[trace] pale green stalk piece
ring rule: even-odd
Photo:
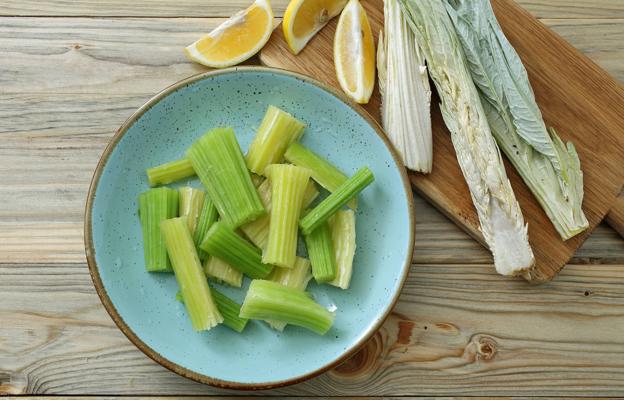
[[[567,240],[588,228],[589,223],[582,209],[583,195],[583,174],[580,168],[580,161],[572,142],[562,142],[553,129],[547,129],[538,106],[525,68],[520,58],[501,30],[488,0],[447,0],[447,10],[459,36],[475,83],[480,93],[485,112],[493,134],[499,145],[535,196],[562,238]]]
[[[343,289],[348,289],[352,274],[353,263],[356,247],[355,213],[351,210],[340,210],[329,221],[334,253],[334,257],[336,264],[336,277],[328,283]]]
[[[206,276],[215,280],[229,285],[235,287],[242,287],[243,274],[224,261],[214,256],[210,256],[206,258],[203,266]]]
[[[295,262],[296,256],[298,233],[298,223],[303,203],[304,194],[309,183],[310,173],[307,169],[287,164],[273,164],[266,170],[271,182],[271,194],[272,204],[270,216],[269,234],[266,248],[263,252],[262,262],[285,268],[292,268]]]
[[[501,155],[488,125],[488,121],[452,22],[447,13],[444,0],[399,0],[409,23],[426,58],[429,71],[441,100],[440,110],[450,132],[459,165],[465,178],[480,221],[480,229],[493,255],[497,271],[503,275],[528,275],[535,262],[534,256],[528,241],[528,234],[521,210],[507,177]]]
[[[195,331],[208,330],[222,322],[223,318],[214,302],[197,254],[193,240],[188,229],[188,224],[185,217],[162,220],[160,227],[180,290],[185,301],[185,305]]]
[[[207,258],[208,254],[203,250],[199,247],[203,240],[207,232],[214,222],[216,222],[218,218],[218,214],[216,208],[208,196],[205,196],[203,205],[197,224],[194,235],[194,240],[198,253],[200,260],[204,260]]]
[[[305,236],[305,241],[312,268],[312,275],[317,283],[325,283],[333,281],[336,276],[336,265],[331,233],[328,223],[324,222],[310,233]]]
[[[258,186],[258,193],[267,212],[267,214],[251,222],[241,226],[241,229],[245,235],[254,245],[262,250],[266,248],[269,233],[271,208],[272,207],[271,196],[271,187],[270,180],[267,179]],[[313,181],[310,181],[307,186],[305,191],[303,200],[302,211],[306,208],[318,197],[319,193]]]
[[[261,251],[241,237],[222,221],[218,221],[212,225],[205,237],[200,247],[213,257],[217,257],[253,279],[261,279],[267,277],[273,268],[273,265],[263,263],[261,259],[262,258]]]
[[[384,31],[379,34],[377,57],[379,91],[382,99],[381,110],[381,119],[384,130],[408,169],[425,173],[431,173],[433,155],[431,117],[431,91],[424,56],[415,41],[414,35],[401,11],[398,0],[384,0]]]
[[[301,219],[299,224],[304,235],[308,235],[318,227],[328,220],[332,215],[374,181],[374,176],[368,167],[363,167],[308,213]]]
[[[241,333],[247,325],[248,319],[239,317],[240,309],[241,306],[236,302],[213,287],[211,287],[211,293],[219,311],[223,318],[223,324],[236,331]],[[184,302],[182,294],[179,290],[175,297],[177,301]]]
[[[280,163],[287,148],[290,144],[298,140],[302,135],[304,131],[305,125],[288,113],[270,104],[265,115],[249,148],[246,158],[247,165],[250,171],[260,175],[265,175],[265,168],[270,165]]]
[[[285,160],[300,167],[308,169],[311,173],[311,176],[317,183],[330,192],[333,192],[345,182],[347,181],[348,176],[342,172],[336,167],[326,160],[297,142],[289,146],[284,156]],[[357,198],[349,202],[349,207],[355,210],[357,207]]]
[[[178,191],[164,187],[162,188],[151,189],[139,195],[139,215],[142,228],[145,264],[147,272],[171,272],[172,270],[165,245],[160,228],[161,221],[176,217],[178,212]]]
[[[276,320],[308,329],[318,334],[323,335],[332,327],[335,315],[312,300],[310,294],[302,290],[291,288],[272,281],[262,280],[253,280],[250,285],[241,309],[239,316],[245,318],[265,320]]]
[[[229,128],[217,128],[208,132],[195,142],[187,152],[187,157],[192,163],[193,167],[206,189],[209,196],[225,223],[234,228],[244,224],[264,215],[265,211],[252,180],[233,130]]]
[[[202,190],[190,187],[183,187],[178,189],[179,193],[179,210],[178,215],[181,217],[186,217],[189,225],[189,231],[193,237],[194,236],[198,221],[203,209],[205,197],[205,192]]]
[[[168,184],[187,178],[195,176],[195,172],[189,160],[185,159],[180,159],[147,169],[146,172],[149,184],[151,187]]]
[[[274,268],[272,272],[267,279],[271,281],[276,282],[282,285],[296,289],[305,290],[312,277],[311,272],[311,262],[304,258],[297,257],[293,268]],[[266,320],[270,327],[279,331],[283,331],[283,330],[287,324],[280,321]]]

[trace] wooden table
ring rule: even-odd
[[[0,394],[71,395],[152,395],[245,394],[218,390],[179,377],[147,358],[122,335],[99,302],[86,267],[82,237],[82,221],[86,191],[97,160],[114,131],[132,112],[159,89],[204,69],[185,60],[181,49],[247,3],[239,0],[74,0],[2,0],[0,10]],[[335,395],[395,396],[416,395],[558,395],[624,396],[624,241],[606,225],[600,226],[556,280],[544,286],[530,286],[521,280],[505,279],[495,274],[489,253],[421,199],[416,196],[417,230],[413,267],[395,312],[365,348],[345,364],[312,381],[263,394],[324,396]],[[624,82],[624,2],[620,0],[524,0],[520,3],[619,79]],[[284,12],[285,0],[273,1],[277,16]]]

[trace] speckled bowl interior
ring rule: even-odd
[[[95,174],[89,196],[85,226],[87,254],[94,282],[105,306],[122,331],[145,353],[165,366],[185,376],[215,385],[237,388],[263,388],[294,383],[315,375],[337,364],[358,348],[378,328],[396,300],[409,267],[413,243],[412,197],[405,175],[372,119],[348,103],[338,94],[304,77],[282,71],[263,68],[238,68],[204,74],[184,81],[162,92],[144,106],[122,127],[105,152]],[[141,231],[137,213],[137,196],[148,188],[145,173],[147,167],[183,157],[187,148],[206,131],[217,126],[232,126],[245,152],[269,104],[277,105],[308,124],[302,142],[349,174],[367,164],[377,179],[360,197],[357,213],[357,248],[350,290],[311,283],[309,289],[319,303],[337,306],[335,325],[324,337],[290,325],[282,334],[272,330],[262,322],[252,321],[241,335],[222,325],[208,332],[196,333],[192,329],[183,305],[175,300],[177,284],[173,274],[146,273],[144,266]],[[245,290],[221,287],[229,295],[242,302]],[[192,179],[182,183],[200,187],[199,180]]]

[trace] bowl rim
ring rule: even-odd
[[[182,376],[198,382],[220,388],[242,390],[262,390],[288,386],[302,382],[317,376],[341,364],[363,347],[380,328],[392,311],[397,302],[409,272],[414,248],[415,224],[413,194],[406,171],[396,151],[377,122],[361,107],[336,89],[303,74],[278,68],[259,66],[239,66],[223,69],[206,71],[181,80],[165,88],[152,97],[134,112],[120,127],[108,143],[99,160],[90,183],[85,207],[84,228],[85,251],[90,274],[97,293],[106,310],[122,333],[142,352],[157,363]],[[278,74],[293,77],[322,89],[334,96],[357,113],[371,126],[390,152],[401,178],[408,206],[409,222],[409,239],[407,252],[398,288],[393,294],[391,299],[381,317],[365,333],[361,338],[334,360],[308,373],[279,381],[255,383],[247,383],[223,380],[193,371],[169,360],[141,340],[125,322],[110,299],[101,279],[95,256],[92,231],[92,209],[100,177],[109,158],[116,146],[131,126],[150,109],[161,100],[180,89],[201,80],[221,75],[235,74],[239,72],[257,72]]]

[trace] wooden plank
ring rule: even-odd
[[[538,21],[510,0],[495,0],[493,4],[498,18],[507,36],[518,52],[526,67],[547,125],[556,127],[564,139],[574,142],[583,166],[585,192],[583,208],[589,221],[589,230],[563,242],[539,204],[515,170],[507,164],[508,175],[528,225],[530,242],[536,259],[535,267],[530,272],[529,280],[542,282],[552,279],[570,259],[592,230],[604,217],[615,200],[624,182],[624,170],[618,167],[624,162],[624,140],[619,133],[624,130],[624,118],[615,111],[624,105],[624,90],[615,80]],[[435,106],[432,115],[433,128],[434,168],[430,175],[411,173],[410,178],[415,189],[475,238],[483,243],[478,219],[462,174],[459,168],[449,134]],[[335,19],[314,38],[298,56],[292,55],[279,28],[259,55],[265,65],[297,71],[318,79],[334,87],[338,87],[331,55],[336,23]],[[373,32],[378,33],[383,21],[382,0],[361,1],[367,11]],[[380,98],[377,91],[365,107],[373,117],[379,119]]]
[[[181,0],[174,2],[163,0],[142,0],[129,2],[122,0],[107,0],[103,1],[93,0],[60,1],[50,0],[4,0],[0,5],[0,16],[126,16],[149,17],[221,17],[228,16],[248,5],[252,0],[237,0],[233,1],[211,0],[209,6],[202,0]],[[577,0],[520,0],[517,2],[539,18],[624,18],[624,4],[619,0],[594,0],[587,2],[581,2]],[[276,16],[281,16],[289,0],[273,0],[271,3]]]
[[[504,396],[538,395],[542,396],[575,395],[596,396],[601,395],[624,396],[624,285],[624,265],[570,265],[554,282],[534,287],[517,280],[501,279],[489,265],[446,265],[414,264],[393,316],[357,356],[331,372],[309,382],[282,390],[261,392],[266,395],[352,395],[397,396],[415,394]],[[139,395],[242,394],[223,391],[189,381],[159,366],[137,350],[114,325],[99,302],[85,264],[47,265],[3,265],[0,270],[0,394],[26,393],[52,395]]]

